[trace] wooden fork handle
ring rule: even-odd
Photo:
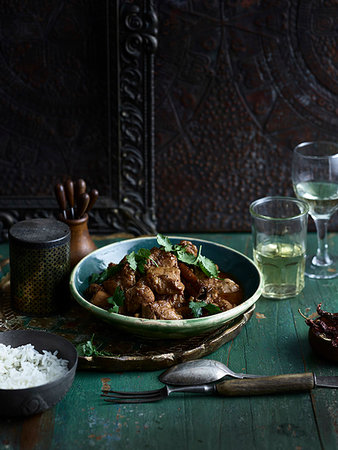
[[[312,373],[303,373],[299,374],[292,374],[266,377],[262,377],[250,379],[239,379],[229,380],[221,382],[216,385],[216,390],[219,395],[230,396],[239,396],[260,395],[269,394],[286,393],[292,391],[307,391],[312,390],[315,386],[314,377]]]

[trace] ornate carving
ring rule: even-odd
[[[1,119],[0,138],[0,158],[2,166],[2,176],[0,180],[0,231],[4,237],[13,222],[31,217],[48,217],[57,213],[53,192],[54,185],[68,177],[86,179],[89,188],[94,187],[100,191],[100,198],[90,216],[89,226],[92,232],[110,232],[151,233],[155,231],[153,156],[153,60],[157,42],[157,20],[152,0],[118,1],[109,0],[94,6],[89,0],[72,3],[52,3],[48,5],[33,0],[27,4],[5,1],[0,19],[2,32],[0,40],[0,115]]]
[[[131,227],[139,227],[143,221],[149,231],[154,232],[155,211],[153,185],[148,181],[153,179],[153,164],[154,150],[153,146],[154,134],[153,89],[152,70],[154,62],[153,58],[157,47],[157,18],[152,1],[146,2],[147,9],[133,1],[124,3],[121,9],[121,26],[120,30],[121,42],[121,65],[120,69],[121,89],[121,104],[120,108],[121,132],[121,174],[120,209],[124,218]]]

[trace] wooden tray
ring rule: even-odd
[[[248,311],[221,328],[211,333],[182,340],[153,340],[141,339],[115,330],[108,324],[95,318],[87,311],[74,302],[71,309],[66,314],[39,318],[20,315],[12,309],[10,299],[10,288],[7,274],[0,282],[0,331],[23,329],[45,330],[63,336],[72,342],[75,346],[93,339],[94,344],[113,356],[107,356],[79,357],[78,370],[99,370],[119,372],[137,370],[142,371],[162,369],[184,361],[201,358],[215,351],[227,342],[235,338],[251,317],[254,310],[254,306]]]

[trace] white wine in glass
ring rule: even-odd
[[[318,242],[316,255],[307,257],[305,270],[305,274],[311,278],[324,279],[329,279],[338,276],[338,259],[329,253],[327,234],[327,229],[329,220],[338,208],[338,144],[324,141],[302,143],[294,148],[292,166],[292,180],[295,193],[298,198],[303,200],[309,205],[309,212],[315,223],[317,231],[317,238]]]

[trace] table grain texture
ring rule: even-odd
[[[118,390],[146,390],[161,387],[158,376],[162,371],[113,373],[107,372],[78,372],[71,389],[60,403],[45,413],[25,419],[0,419],[0,449],[81,449],[85,448],[187,450],[194,449],[227,449],[231,450],[254,449],[334,450],[338,448],[338,402],[336,389],[317,388],[310,393],[299,393],[253,397],[229,398],[191,394],[174,394],[161,402],[135,405],[116,405],[105,403],[100,396],[101,389],[106,383]],[[297,309],[308,315],[314,313],[318,303],[323,302],[323,309],[338,312],[338,280],[311,280],[306,278],[305,289],[298,297],[284,300],[259,299],[253,316],[240,335],[207,357],[224,362],[234,371],[272,375],[312,371],[319,375],[338,375],[338,365],[321,359],[312,353],[308,340],[308,328]],[[187,236],[205,239],[223,244],[252,257],[251,234],[239,233],[226,234],[191,234]],[[329,247],[338,253],[338,235],[332,232],[329,236]],[[96,237],[95,241],[100,246],[106,245],[115,240],[110,237]],[[308,233],[308,248],[314,252],[316,239],[314,234]],[[8,245],[3,243],[0,247],[0,259],[8,258]]]

